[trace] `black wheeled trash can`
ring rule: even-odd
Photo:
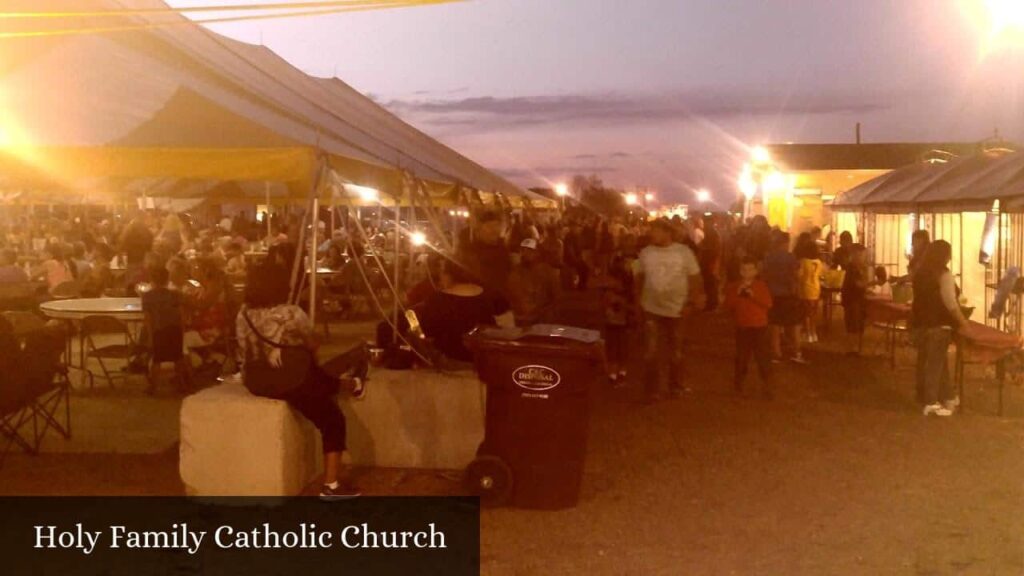
[[[540,325],[527,329],[487,328],[478,330],[467,337],[467,343],[474,352],[477,372],[486,386],[485,435],[476,458],[466,470],[466,481],[469,489],[480,496],[484,505],[510,505],[523,508],[556,509],[574,507],[578,501],[586,452],[591,392],[604,371],[604,345],[598,332],[562,326]]]

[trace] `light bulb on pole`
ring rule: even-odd
[[[752,151],[751,155],[752,159],[755,164],[767,164],[771,162],[771,156],[769,152],[766,147],[760,146],[756,146]]]
[[[567,184],[563,183],[557,183],[554,187],[555,193],[560,200],[561,204],[561,208],[564,213],[566,206],[566,198],[569,194],[569,188]]]

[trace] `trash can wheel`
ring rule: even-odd
[[[511,495],[513,483],[513,474],[511,468],[498,456],[484,455],[476,458],[467,468],[465,474],[465,484],[470,493],[479,496],[483,506],[492,507],[500,506],[507,502]]]

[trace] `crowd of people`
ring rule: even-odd
[[[944,241],[931,242],[927,230],[915,231],[907,276],[892,278],[884,266],[870,267],[869,250],[846,230],[837,235],[815,227],[795,236],[773,227],[760,215],[744,223],[731,218],[644,219],[588,217],[561,219],[541,226],[526,219],[513,218],[505,235],[498,215],[483,215],[461,240],[458,261],[478,279],[482,290],[507,297],[459,327],[460,331],[510,309],[517,324],[557,321],[566,292],[595,290],[601,294],[609,383],[620,388],[629,381],[627,356],[633,334],[642,336],[644,373],[639,378],[649,402],[684,394],[684,316],[721,309],[730,314],[736,325],[735,390],[742,391],[750,362],[756,362],[766,398],[773,397],[772,366],[788,361],[799,365],[809,363],[803,349],[820,343],[823,298],[837,292],[843,310],[846,354],[858,357],[862,351],[869,298],[891,299],[894,285],[911,286],[914,294],[910,325],[918,348],[917,397],[927,415],[950,415],[958,404],[950,384],[946,355],[954,330],[966,326],[950,267],[950,245]],[[449,306],[433,319],[458,316],[459,306]]]
[[[757,359],[766,378],[773,362],[807,363],[803,348],[819,341],[823,278],[836,269],[843,271],[840,290],[847,332],[846,349],[851,354],[859,353],[865,325],[865,298],[871,291],[890,294],[890,280],[885,269],[867,270],[867,250],[846,231],[837,236],[815,227],[796,236],[770,227],[762,216],[742,224],[731,218],[649,219],[636,217],[602,217],[590,214],[535,220],[528,215],[483,210],[455,236],[456,254],[445,257],[424,248],[405,278],[404,304],[419,314],[419,328],[444,358],[463,363],[472,359],[461,337],[477,325],[503,322],[522,326],[563,321],[562,304],[572,292],[599,292],[610,383],[621,388],[629,380],[627,356],[633,334],[642,334],[647,373],[639,376],[652,402],[660,397],[661,380],[665,378],[669,397],[683,392],[682,321],[685,312],[725,308],[735,316],[740,349],[735,370],[738,388],[746,371],[744,358]],[[182,295],[184,349],[207,361],[210,347],[231,337],[251,260],[245,253],[290,245],[292,253],[302,224],[297,217],[276,216],[270,227],[240,215],[199,226],[187,216],[141,212],[132,217],[27,217],[7,222],[0,251],[0,286],[34,281],[51,296],[63,295],[71,285],[79,296],[132,295],[151,284],[154,268],[166,270],[168,288]],[[347,296],[383,273],[380,267],[360,271],[370,239],[357,234],[353,225],[322,234],[318,264],[341,272],[331,277],[328,290]],[[909,273],[914,274],[929,244],[926,231],[917,233]],[[370,221],[358,231],[378,236]],[[756,277],[748,275],[756,263]],[[409,328],[403,318],[399,330]]]
[[[913,282],[913,323],[918,345],[917,396],[926,414],[949,415],[956,407],[945,357],[955,330],[966,326],[949,266],[950,244],[916,233],[908,278],[888,279],[884,269],[868,270],[867,249],[845,231],[837,237],[816,227],[793,238],[758,216],[743,224],[730,217],[659,218],[582,216],[554,217],[541,222],[524,215],[483,210],[453,235],[455,250],[442,256],[436,242],[417,248],[408,242],[394,258],[407,256],[401,304],[414,313],[383,321],[377,343],[384,347],[416,331],[439,358],[458,366],[473,361],[463,337],[479,325],[530,325],[562,322],[574,294],[599,295],[600,314],[593,319],[605,337],[609,384],[617,389],[631,384],[629,354],[634,335],[642,336],[643,371],[636,380],[650,403],[685,394],[685,317],[724,309],[736,323],[733,386],[742,393],[750,362],[756,363],[765,399],[774,397],[773,363],[807,364],[804,347],[818,343],[824,278],[841,270],[841,295],[850,354],[859,354],[869,292],[888,292],[890,281]],[[184,386],[189,388],[195,363],[237,361],[242,377],[262,366],[277,369],[296,360],[292,351],[317,349],[312,322],[294,295],[293,271],[307,249],[300,250],[301,221],[279,218],[269,226],[239,216],[201,226],[181,215],[141,212],[130,218],[25,218],[7,222],[0,237],[0,286],[30,285],[44,297],[140,295],[146,320],[143,332],[151,388],[157,384],[161,364],[174,363]],[[364,389],[367,354],[359,347],[323,364],[311,360],[293,389],[276,392],[314,422],[323,433],[327,467],[324,494],[345,496],[353,490],[339,481],[340,454],[345,446],[344,418],[331,398],[343,387],[358,397]],[[342,272],[336,290],[346,294],[385,269],[366,255],[380,232],[349,221],[328,233],[317,247],[318,265]]]

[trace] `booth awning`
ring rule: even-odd
[[[1024,209],[1024,154],[1002,150],[983,153],[942,162],[920,162],[898,169],[862,184],[837,197],[832,204],[832,208],[839,211],[866,211],[880,213],[897,213],[958,211],[987,211],[997,199],[1004,209]]]

